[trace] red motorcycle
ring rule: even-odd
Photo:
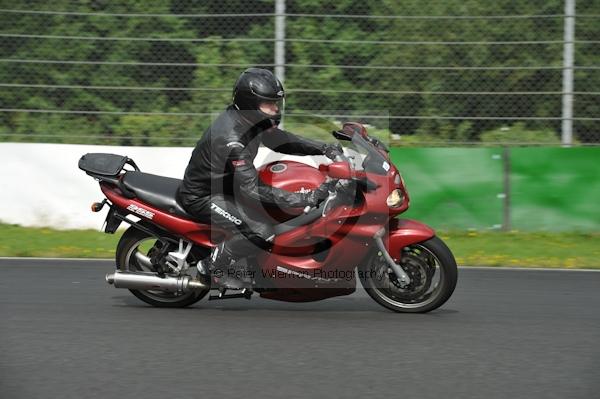
[[[316,168],[293,161],[272,162],[259,168],[259,176],[263,183],[291,191],[316,189],[325,180],[336,180],[328,198],[316,207],[304,209],[265,209],[277,222],[273,248],[250,259],[243,260],[253,271],[253,289],[227,291],[215,282],[224,271],[211,269],[209,259],[212,249],[229,237],[230,232],[195,221],[177,202],[175,196],[180,180],[140,172],[133,159],[113,154],[86,154],[79,161],[80,168],[99,181],[105,200],[92,204],[92,210],[97,213],[108,203],[109,209],[103,231],[113,234],[123,221],[131,225],[120,238],[116,251],[116,272],[106,275],[106,281],[118,288],[126,288],[144,302],[161,307],[183,307],[195,303],[212,291],[209,300],[244,297],[249,298],[256,291],[263,298],[295,302],[319,300],[354,293],[357,277],[369,295],[382,306],[397,312],[428,312],[444,304],[454,291],[457,280],[457,266],[452,253],[431,228],[418,222],[395,217],[409,208],[409,198],[402,176],[391,162],[387,147],[375,138],[369,136],[365,128],[357,123],[345,123],[342,130],[333,132],[334,138],[351,145],[331,163]]]

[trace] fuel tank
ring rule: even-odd
[[[284,190],[292,192],[302,192],[311,191],[319,187],[326,179],[326,175],[314,167],[300,162],[285,160],[273,162],[262,166],[258,169],[258,174],[259,178],[263,184],[275,187]],[[265,205],[265,208],[271,217],[281,222],[299,215],[304,210],[301,208],[286,208],[285,210],[278,207]]]

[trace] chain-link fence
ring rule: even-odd
[[[355,120],[370,124],[372,130],[398,144],[561,144],[561,139],[578,144],[600,144],[600,1],[578,1],[573,11],[574,0],[501,1],[485,2],[471,0],[401,1],[230,0],[199,2],[185,0],[125,1],[119,2],[98,0],[79,2],[60,0],[50,3],[38,1],[1,1],[0,11],[0,140],[21,141],[148,145],[192,145],[215,115],[229,103],[234,80],[246,66],[263,66],[285,76],[287,95],[285,129],[313,136],[318,134],[306,127],[308,120],[326,130],[340,121]]]

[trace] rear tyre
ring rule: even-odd
[[[368,262],[359,268],[359,277],[363,286],[367,292],[376,302],[385,307],[396,312],[413,313],[424,313],[438,308],[450,298],[456,286],[458,273],[455,259],[448,247],[438,237],[434,237],[429,240],[402,248],[400,253],[389,253],[403,268],[412,280],[408,286],[402,286],[380,252],[375,252]]]
[[[124,271],[155,271],[143,265],[135,256],[138,251],[144,255],[149,256],[151,251],[155,251],[158,240],[153,236],[133,227],[129,227],[122,236],[118,244],[116,254],[116,261],[117,269]],[[128,290],[134,295],[141,300],[155,307],[162,307],[177,308],[189,306],[201,300],[209,291],[208,289],[201,291],[191,291],[186,293],[180,294],[156,290]],[[199,261],[198,257],[200,257],[197,251],[193,251],[188,257],[188,262],[193,263]],[[196,267],[191,266],[189,270],[191,276],[196,276],[197,272]]]

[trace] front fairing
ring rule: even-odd
[[[384,214],[395,216],[404,212],[409,208],[409,196],[402,177],[395,165],[391,162],[387,148],[378,141],[367,136],[356,134],[352,138],[352,150],[354,155],[351,159],[351,165],[357,178],[365,178],[375,183],[378,187],[374,190],[363,192],[365,203],[364,209],[371,213]],[[395,190],[399,190],[403,199],[400,206],[393,207],[389,207],[386,202],[387,197]]]

